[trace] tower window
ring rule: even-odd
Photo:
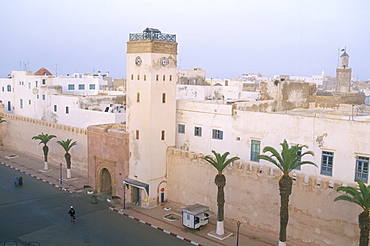
[[[137,78],[137,80],[140,80],[140,75],[138,75]]]
[[[166,93],[162,93],[162,103],[166,103]]]
[[[134,75],[132,73],[131,75],[131,80],[135,79],[134,78]]]
[[[163,75],[163,81],[165,81],[165,75]]]
[[[57,105],[54,105],[54,112],[57,112]]]
[[[144,75],[144,81],[146,81],[146,75]]]
[[[139,140],[139,130],[136,130],[135,138],[138,140]]]
[[[138,104],[140,101],[140,93],[138,91],[137,96],[136,100]]]
[[[161,132],[161,140],[165,140],[165,132],[163,129]]]
[[[172,75],[170,75],[169,80],[170,81],[172,81]]]
[[[66,114],[69,114],[69,107],[66,107]]]
[[[159,81],[159,75],[156,75],[156,81]]]

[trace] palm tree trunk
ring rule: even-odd
[[[224,188],[226,184],[226,179],[224,175],[219,173],[219,174],[216,175],[215,180],[215,184],[216,184],[218,188],[217,199],[218,210],[217,217],[217,223],[216,234],[219,235],[223,235],[224,233],[224,228],[223,224],[224,218],[224,205],[225,201],[224,196]]]
[[[369,236],[370,224],[369,211],[363,211],[359,216],[358,218],[360,231],[360,239],[359,246],[368,246],[369,242]]]
[[[71,155],[67,152],[65,155],[66,162],[67,166],[67,178],[71,178]]]
[[[44,160],[44,170],[47,171],[48,169],[48,160],[47,158],[49,149],[47,145],[45,145],[43,146]]]
[[[288,206],[289,204],[289,196],[291,195],[292,189],[292,180],[290,176],[288,175],[283,175],[279,182],[279,187],[281,200],[280,211],[280,227],[279,245],[285,245],[286,239],[286,230],[289,218]],[[281,241],[282,244],[280,244]]]

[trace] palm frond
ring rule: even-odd
[[[222,173],[223,169],[229,164],[234,161],[240,159],[239,157],[233,157],[229,159],[227,159],[227,156],[231,153],[227,152],[226,152],[222,155],[213,150],[212,151],[214,157],[212,157],[208,155],[203,158],[205,160],[217,169],[218,173]]]

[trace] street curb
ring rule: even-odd
[[[187,242],[194,245],[198,246],[202,246],[204,245],[195,242],[189,239],[185,238],[181,236],[154,225],[139,219],[125,213],[114,208],[110,207],[109,206],[109,210],[116,212],[127,217],[135,220],[144,224],[152,227],[161,231],[165,233],[173,236],[178,238],[179,239]]]
[[[43,181],[41,182],[47,183],[59,189],[69,193],[77,193],[74,191],[72,191],[66,188],[64,188],[51,182],[38,177],[34,175],[24,171],[18,168],[12,166],[8,164],[1,162],[0,163],[1,164],[5,166],[20,172],[37,179]]]

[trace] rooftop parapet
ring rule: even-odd
[[[163,33],[157,29],[153,28],[148,28],[144,29],[143,33],[130,33],[129,36],[129,41],[149,40],[155,40],[171,42],[176,42],[176,35],[174,34],[167,34]]]

